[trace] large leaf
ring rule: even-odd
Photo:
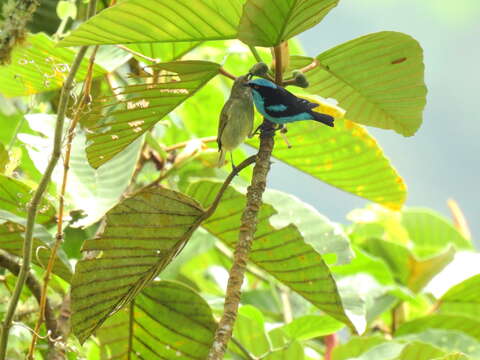
[[[141,84],[131,85],[118,89],[115,95],[98,98],[94,102],[91,110],[82,120],[87,127],[87,139],[90,143],[87,147],[87,156],[91,165],[96,168],[103,164],[130,144],[144,133],[152,128],[156,123],[199,89],[218,73],[220,65],[215,63],[200,61],[181,61],[177,62],[164,63],[152,66],[152,72],[162,72],[158,82],[152,82],[152,78],[146,76]]]
[[[306,73],[310,86],[306,91],[326,97],[331,97],[336,99],[341,107],[347,110],[346,117],[362,124],[388,129],[392,129],[405,136],[412,136],[421,125],[423,108],[426,102],[426,88],[424,84],[424,68],[422,50],[417,41],[405,34],[394,32],[380,32],[367,35],[342,44],[319,55],[316,59],[318,66]]]
[[[11,65],[0,67],[0,93],[9,97],[35,94],[40,92],[49,91],[61,87],[69,72],[69,68],[75,56],[75,51],[68,49],[63,49],[56,47],[56,43],[43,33],[28,36],[25,45],[19,46],[15,48],[12,54],[12,61]],[[87,72],[88,60],[84,59],[79,68],[75,78],[78,81],[83,81]],[[101,75],[104,70],[96,64],[93,69],[93,76]]]
[[[169,43],[146,43],[130,44],[126,46],[134,51],[144,55],[150,58],[162,61],[167,62],[179,59],[184,55],[199,45],[202,42],[173,42]],[[138,60],[146,62],[145,58],[138,57]]]
[[[314,177],[340,189],[383,205],[396,210],[400,209],[406,200],[406,186],[403,180],[392,166],[375,140],[363,127],[347,120],[336,119],[334,128],[328,128],[312,121],[299,122],[289,126],[287,136],[292,148],[288,148],[283,141],[277,140],[273,153],[274,157]],[[254,139],[247,143],[258,148],[258,140]]]
[[[233,337],[241,343],[249,352],[258,357],[266,353],[270,350],[270,344],[267,336],[265,332],[265,321],[262,312],[250,305],[245,305],[239,309],[237,318],[234,325]],[[229,346],[232,350],[242,354],[234,343],[230,342]]]
[[[25,218],[27,217],[27,206],[31,199],[34,190],[27,185],[16,179],[0,174],[0,210],[8,211],[20,217]],[[42,198],[38,206],[38,210],[36,219],[37,223],[47,223],[54,219],[56,211],[52,204],[47,199]]]
[[[344,325],[330,316],[324,315],[304,315],[306,316],[298,317],[291,322],[277,329],[283,332],[284,335],[291,339],[302,340],[308,340],[334,333],[342,329]]]
[[[480,311],[480,274],[472,277],[458,284],[451,288],[439,299],[440,309],[441,313],[455,313],[477,318]]]
[[[144,359],[203,359],[207,356],[216,326],[212,313],[207,303],[196,293],[184,285],[169,281],[157,281],[145,288],[136,298],[132,310],[127,308],[121,311],[106,321],[97,333],[102,349],[102,359],[125,359],[136,358],[139,354]]]
[[[197,41],[229,39],[235,38],[237,33],[237,27],[240,17],[243,0],[196,0],[194,6],[190,0],[132,0],[121,2],[114,6],[106,9],[83,24],[70,35],[60,42],[60,46],[68,46],[98,44],[123,44],[149,42],[164,42]]]
[[[264,204],[261,208],[258,217],[257,229],[254,237],[250,256],[250,260],[298,293],[313,304],[335,318],[355,328],[359,332],[363,332],[365,321],[357,299],[349,298],[342,298],[335,281],[321,254],[310,244],[305,241],[301,231],[302,225],[290,224],[277,229],[272,223],[271,217],[277,212],[272,206]],[[224,194],[221,202],[213,215],[201,225],[232,248],[237,241],[241,223],[240,219],[245,205],[245,196],[231,186]],[[193,184],[189,189],[189,194],[195,198],[205,207],[211,204],[221,184],[209,181],[201,181]],[[339,230],[331,227],[332,234]],[[317,218],[320,223],[325,218]],[[329,227],[325,224],[324,231]]]
[[[99,169],[93,169],[88,163],[85,148],[86,134],[81,130],[77,130],[72,144],[72,148],[66,193],[67,205],[69,209],[82,210],[86,216],[76,222],[75,226],[87,226],[99,220],[111,207],[117,203],[129,184],[134,171],[142,143],[140,138],[128,146],[125,150]],[[40,172],[45,171],[49,159],[45,157],[45,153],[51,153],[53,140],[54,128],[56,121],[56,116],[47,114],[30,114],[26,117],[32,129],[37,131],[44,136],[35,136],[24,134],[19,134],[19,138],[26,144],[30,157]],[[51,178],[59,190],[63,181],[64,164],[58,164]]]
[[[414,245],[414,252],[419,256],[430,256],[438,252],[451,244],[460,249],[471,249],[472,245],[470,241],[465,238],[450,222],[437,213],[429,209],[415,208],[408,208],[403,211],[401,221],[403,226],[407,229],[409,237]]]
[[[361,354],[378,345],[387,341],[381,336],[377,335],[378,336],[364,337],[352,337],[349,341],[334,348],[333,353],[333,360],[346,360],[360,356]]]
[[[326,16],[329,11],[337,5],[338,0],[286,0],[282,1],[260,0],[248,0],[245,4],[239,27],[239,39],[250,45],[268,47],[275,46],[304,31],[312,27],[317,24]]]
[[[72,282],[72,321],[73,331],[82,342],[110,316],[128,302],[166,266],[183,247],[201,220],[204,212],[196,202],[178,192],[153,185],[145,188],[123,201],[108,212],[104,231],[94,239],[86,241],[83,248],[84,252],[94,252],[97,256],[90,256],[78,262]]]
[[[24,235],[26,227],[26,220],[8,212],[0,211],[0,249],[18,257],[23,257]],[[51,248],[53,244],[54,240],[50,233],[42,225],[35,225],[33,231],[33,251],[32,262],[44,268],[47,266],[51,252]],[[72,271],[67,258],[63,250],[58,249],[55,263],[53,269],[53,273],[59,276],[68,282],[72,276]]]

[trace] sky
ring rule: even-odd
[[[419,41],[424,50],[424,61],[426,66],[425,81],[428,89],[427,102],[422,125],[415,136],[407,138],[390,131],[368,127],[369,132],[375,136],[394,166],[405,180],[408,187],[407,206],[429,207],[450,218],[450,213],[446,203],[449,198],[455,199],[464,212],[478,248],[480,248],[480,171],[479,165],[480,149],[480,119],[477,111],[480,98],[480,0],[440,1],[436,0],[340,0],[339,5],[331,11],[320,24],[299,36],[308,56],[315,56],[339,44],[367,34],[385,30],[404,32]],[[284,165],[275,162],[269,177],[269,186],[275,189],[287,191],[316,207],[320,212],[335,221],[345,223],[347,213],[352,209],[365,206],[367,201],[336,189]]]

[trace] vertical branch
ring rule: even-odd
[[[72,89],[74,79],[88,46],[82,46],[78,52],[73,62],[66,80],[62,88],[58,109],[57,120],[54,135],[52,155],[40,182],[30,202],[27,207],[27,220],[23,248],[23,260],[14,290],[10,299],[5,316],[2,323],[0,338],[0,360],[4,360],[7,348],[9,331],[15,311],[31,265],[33,239],[33,230],[37,214],[38,206],[49,183],[51,176],[61,154],[63,129],[70,93]],[[89,17],[94,14],[96,7],[96,0],[91,0],[89,4],[88,13]]]
[[[84,109],[89,100],[92,80],[95,57],[98,46],[96,46],[90,58],[89,65],[84,85],[84,90],[77,107],[73,118],[67,132],[67,140],[65,154],[63,163],[64,169],[61,188],[59,195],[59,199],[56,240],[50,254],[47,267],[43,279],[42,294],[40,304],[39,316],[33,333],[31,342],[27,359],[33,359],[33,354],[41,325],[44,319],[46,298],[50,277],[55,263],[57,251],[64,239],[63,228],[64,207],[65,203],[64,201],[67,183],[72,144],[77,124]]]
[[[335,333],[325,336],[324,341],[326,349],[325,350],[325,360],[332,360],[333,358],[333,352],[334,348],[339,344],[338,335]]]
[[[259,150],[256,157],[256,162],[253,172],[252,180],[246,195],[247,201],[246,206],[242,215],[239,236],[234,253],[233,264],[229,274],[223,314],[217,327],[213,343],[208,356],[208,360],[219,360],[223,359],[228,343],[232,335],[233,329],[237,314],[241,295],[241,288],[244,278],[245,271],[257,224],[257,216],[262,204],[262,196],[266,187],[267,176],[270,169],[270,159],[274,144],[274,129],[273,124],[264,119],[261,129]],[[275,48],[276,73],[274,78],[278,84],[282,84],[282,59],[280,45]]]

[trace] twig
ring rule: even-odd
[[[54,312],[49,300],[48,297],[45,301],[45,321],[47,329],[50,331],[52,338],[57,338],[59,334]],[[0,266],[8,270],[15,275],[18,275],[20,271],[20,266],[16,260],[10,255],[0,250]],[[29,289],[39,303],[40,303],[42,295],[41,292],[41,285],[31,272],[29,271],[26,276],[26,284]],[[51,352],[55,351],[54,348],[54,344],[49,340],[49,346]]]
[[[177,149],[182,148],[188,145],[191,141],[191,140],[187,141],[186,141],[175,144],[168,147],[163,148],[166,152],[170,152]],[[197,140],[203,143],[217,142],[217,136],[208,136],[210,137],[206,137],[198,138]]]
[[[284,321],[285,323],[289,323],[293,321],[292,309],[290,300],[289,295],[289,289],[281,285],[280,290],[280,296],[282,304],[283,313]]]
[[[133,55],[139,57],[152,63],[159,63],[159,60],[152,58],[149,57],[143,54],[133,50],[123,45],[116,45],[116,47],[117,47],[132,54]]]
[[[254,46],[249,45],[249,48],[252,53],[252,54],[255,58],[257,62],[263,62],[262,58],[261,57],[258,52]]]
[[[227,71],[222,67],[219,68],[219,73],[233,80],[237,79],[236,78],[235,76]]]
[[[319,66],[320,64],[317,59],[314,59],[310,64],[304,67],[299,70],[300,71],[303,73],[307,72]]]
[[[59,199],[56,240],[49,257],[48,264],[43,279],[42,295],[40,303],[40,308],[39,315],[32,337],[27,359],[33,359],[33,355],[39,331],[44,318],[45,302],[50,278],[55,262],[58,249],[63,241],[64,237],[63,230],[64,204],[70,162],[72,145],[76,127],[79,121],[81,115],[86,105],[90,98],[90,93],[93,74],[93,67],[98,46],[96,46],[90,58],[89,65],[84,85],[83,93],[79,102],[67,133],[67,141],[63,165],[64,169],[62,183],[59,195]]]
[[[69,98],[75,76],[88,47],[83,45],[78,52],[75,58],[62,88],[58,109],[57,120],[54,134],[53,149],[51,157],[43,176],[28,206],[26,227],[23,248],[23,261],[12,296],[9,303],[1,328],[0,343],[0,360],[4,360],[8,341],[8,335],[12,320],[28,273],[30,269],[33,241],[32,243],[33,231],[36,218],[38,206],[49,183],[53,171],[61,155],[63,129]],[[89,16],[95,12],[96,4],[96,0],[91,0],[89,4]]]
[[[232,341],[240,350],[245,356],[248,360],[256,360],[256,359],[236,338],[232,337],[231,339]]]
[[[234,323],[236,318],[240,301],[242,283],[243,283],[246,266],[257,225],[257,216],[262,204],[262,196],[266,187],[267,176],[270,168],[270,159],[274,144],[274,125],[265,119],[261,127],[260,142],[260,146],[257,155],[251,183],[247,191],[247,203],[242,215],[239,236],[234,253],[233,265],[230,271],[226,292],[223,315],[216,330],[215,336],[208,356],[208,360],[222,360],[229,341],[232,335]],[[279,44],[274,50],[275,58],[275,79],[277,84],[282,84],[282,52]]]

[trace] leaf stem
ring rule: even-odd
[[[338,345],[339,341],[338,339],[338,335],[335,333],[328,335],[324,337],[325,348],[325,360],[330,360],[334,358],[332,357],[334,348]]]
[[[303,73],[307,72],[319,66],[320,64],[317,59],[314,59],[310,64],[304,67],[299,70],[300,71]]]
[[[258,52],[254,46],[249,45],[249,48],[252,53],[252,54],[255,58],[257,62],[263,62],[262,58],[261,57]]]
[[[219,73],[233,80],[237,79],[236,78],[236,76],[235,76],[229,72],[227,71],[222,67],[219,68]]]
[[[234,344],[238,347],[245,356],[247,360],[257,360],[250,353],[236,338],[232,337],[231,339]]]

